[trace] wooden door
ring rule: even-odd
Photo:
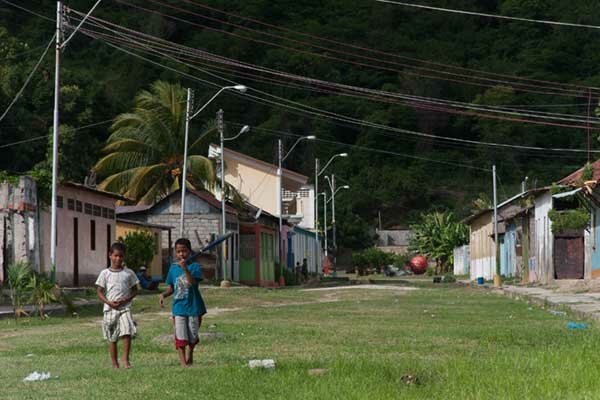
[[[584,239],[583,234],[572,234],[574,235],[556,236],[554,242],[554,257],[555,279],[584,279]]]

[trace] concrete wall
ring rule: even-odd
[[[539,196],[534,200],[535,208],[535,231],[533,235],[535,242],[535,251],[532,255],[529,262],[529,281],[534,282],[549,283],[554,280],[553,253],[553,246],[554,238],[551,231],[551,222],[548,216],[548,212],[552,209],[552,194],[548,192]]]
[[[116,240],[116,221],[114,216],[115,204],[115,198],[100,194],[65,186],[59,186],[58,197],[62,197],[62,207],[57,208],[57,238],[56,261],[56,277],[59,285],[68,286],[79,284],[81,286],[93,284],[101,270],[108,266],[108,251],[111,243]],[[49,274],[51,270],[50,259],[50,209],[41,212],[40,219],[40,228],[42,240],[42,248],[41,271]],[[92,225],[95,225],[95,242],[92,246]],[[69,209],[70,199],[74,202],[73,209]],[[79,233],[75,235],[75,223]],[[77,262],[76,266],[75,254],[77,250]]]
[[[21,261],[30,262],[35,269],[39,265],[40,253],[39,233],[37,223],[37,191],[35,182],[30,177],[21,177],[16,185],[5,182],[0,185],[0,226],[2,230],[0,234],[0,282],[4,281],[6,269],[10,263]]]
[[[493,220],[491,212],[487,212],[473,220],[470,224],[470,279],[475,280],[481,276],[486,280],[492,279],[495,273],[496,263],[495,248],[493,238]]]
[[[453,271],[454,275],[466,275],[470,274],[470,256],[469,245],[463,245],[465,246],[456,247],[453,252],[454,263],[453,267]]]

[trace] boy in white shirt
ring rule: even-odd
[[[104,304],[103,331],[104,339],[109,340],[109,350],[113,367],[119,368],[117,349],[117,341],[121,338],[123,342],[123,368],[131,368],[129,357],[132,337],[136,335],[136,328],[131,315],[131,301],[137,295],[139,281],[135,273],[122,265],[126,249],[124,243],[116,242],[111,245],[109,255],[112,266],[102,270],[96,281],[97,295]]]

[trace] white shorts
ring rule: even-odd
[[[105,339],[111,342],[117,342],[120,337],[125,336],[129,336],[134,337],[136,334],[136,327],[132,318],[131,309],[118,310],[112,309],[104,312],[103,323],[103,335]]]
[[[201,316],[173,316],[175,332],[175,347],[178,349],[189,345],[192,349],[199,341],[199,329],[201,322]]]

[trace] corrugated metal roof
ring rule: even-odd
[[[583,166],[569,175],[561,179],[558,183],[564,185],[572,185],[576,183],[581,180],[582,176],[585,166]],[[600,180],[600,159],[591,164],[593,172],[590,180],[594,180],[596,181]]]

